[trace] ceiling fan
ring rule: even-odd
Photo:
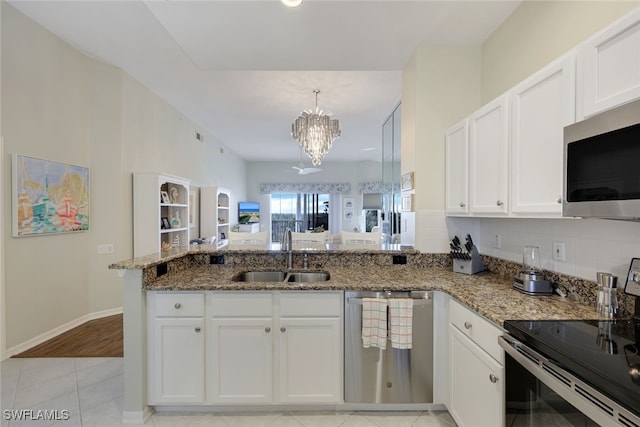
[[[305,167],[304,163],[302,159],[302,147],[300,150],[300,161],[297,166],[292,166],[292,168],[297,170],[298,172],[297,173],[301,175],[305,175],[315,173],[322,171],[322,168],[312,167]]]

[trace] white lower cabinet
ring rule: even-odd
[[[218,291],[212,292],[147,292],[148,326],[148,385],[149,405],[204,404],[341,403],[343,399],[343,293],[339,291]]]
[[[221,319],[211,318],[209,322],[209,333],[210,345],[207,353],[210,373],[209,390],[209,397],[212,402],[219,403],[268,403],[272,401],[272,318],[231,318]]]
[[[342,402],[342,292],[261,292],[214,292],[209,295],[208,306],[210,322],[208,353],[210,400],[214,403],[336,403]]]
[[[280,390],[279,397],[281,402],[295,403],[300,402],[338,402],[342,400],[342,358],[337,359],[336,355],[341,354],[341,323],[339,317],[329,317],[325,318],[292,318],[280,319],[279,336],[279,370]]]
[[[500,427],[505,425],[504,384],[504,354],[498,344],[497,338],[500,333],[499,329],[489,322],[453,300],[450,302],[449,325],[450,389],[449,410],[457,425],[479,427]]]
[[[148,316],[149,336],[148,346],[149,352],[148,380],[149,384],[149,404],[166,404],[205,403],[205,344],[204,321],[204,294],[165,294],[149,293],[148,297],[149,317]]]

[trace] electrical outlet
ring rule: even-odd
[[[559,261],[565,261],[566,257],[565,247],[565,243],[560,241],[554,241],[553,244],[553,259]]]
[[[496,234],[494,240],[494,248],[500,249],[502,245],[502,241],[501,236],[500,234]]]

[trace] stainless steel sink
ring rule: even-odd
[[[330,276],[328,272],[319,271],[317,272],[293,272],[289,273],[287,278],[287,282],[323,282],[329,280]]]
[[[287,273],[283,271],[248,271],[239,274],[233,278],[234,281],[243,282],[281,282],[285,280]]]
[[[320,271],[288,272],[284,271],[248,271],[237,274],[232,280],[238,282],[291,282],[300,283],[323,282],[329,280],[330,276],[328,272]]]

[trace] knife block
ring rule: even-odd
[[[453,259],[453,271],[456,272],[471,275],[485,270],[485,267],[475,245],[473,245],[469,253],[470,259]]]

